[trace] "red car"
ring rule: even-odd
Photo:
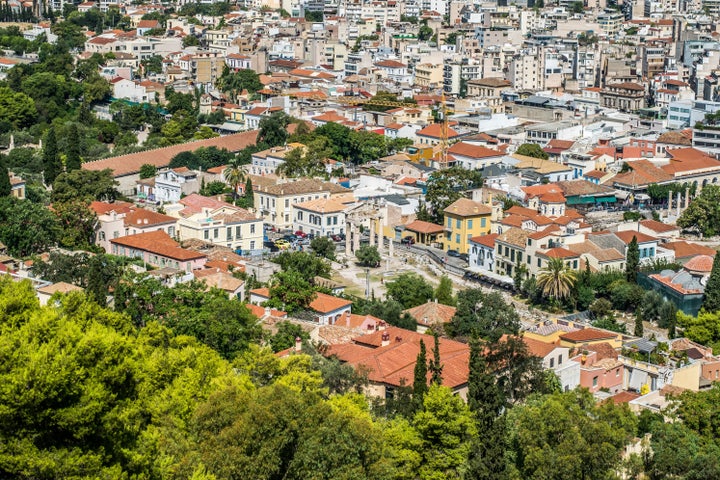
[[[303,238],[307,237],[307,233],[299,230],[295,232],[295,235],[298,237]]]

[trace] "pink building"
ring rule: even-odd
[[[96,236],[95,243],[107,252],[111,250],[111,240],[130,235],[161,230],[165,232],[171,237],[175,237],[177,219],[154,211],[137,207],[130,203],[120,201],[112,203],[93,201],[89,207],[97,214],[98,221],[96,225]]]
[[[603,343],[588,345],[574,351],[577,355],[572,359],[580,364],[580,386],[587,388],[593,393],[605,389],[613,394],[617,393],[622,390],[624,375],[624,367],[622,363],[618,358],[618,353],[609,343]]]
[[[192,250],[184,249],[163,230],[155,231],[126,236],[110,240],[112,254],[132,258],[140,258],[147,264],[157,267],[169,267],[188,272],[197,269],[203,268],[207,260],[207,255]]]

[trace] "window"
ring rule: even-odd
[[[551,358],[549,362],[549,368],[554,368],[554,358]]]
[[[456,228],[459,229],[461,228],[461,221],[460,219],[456,219]]]
[[[558,365],[561,365],[563,361],[563,356],[561,353],[558,357]]]
[[[486,218],[482,218],[480,219],[481,225],[481,227],[484,228],[486,227]]]
[[[456,243],[458,243],[459,245],[460,241],[460,234],[456,234],[456,241],[455,239]]]
[[[326,221],[326,225],[328,225],[328,226],[332,224],[332,219],[331,217],[327,217]]]
[[[204,230],[204,239],[207,240],[209,239],[209,230]]]
[[[289,208],[289,199],[285,199],[285,208]]]
[[[253,234],[255,233],[255,224],[251,224],[250,227],[250,233]]]
[[[452,220],[453,219],[449,218],[447,220],[447,227],[449,230],[452,226]]]
[[[616,369],[616,377],[619,377],[620,371],[619,369]]]
[[[217,239],[219,236],[219,229],[217,228],[215,228],[213,232],[213,238]]]
[[[338,223],[338,218],[339,217],[335,216],[333,218],[333,225],[337,225]]]
[[[250,250],[254,250],[255,248],[255,241],[251,241],[250,244]]]
[[[470,219],[469,218],[467,228],[470,229],[474,228],[473,227],[473,221],[474,220]]]
[[[597,387],[598,383],[598,376],[595,376],[593,379],[593,385],[591,386],[596,387]]]
[[[239,240],[241,237],[241,225],[240,227],[239,225],[235,227],[235,235]]]
[[[539,257],[537,260],[537,267],[541,267],[541,260]]]
[[[169,228],[168,226],[168,235],[172,237],[176,236],[175,235],[175,228],[174,226],[170,226]]]

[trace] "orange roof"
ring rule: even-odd
[[[669,225],[655,220],[649,219],[641,220],[640,223],[643,226],[655,232],[662,233],[671,232],[679,229],[674,225]]]
[[[455,307],[450,306],[438,303],[434,301],[430,301],[426,303],[403,311],[407,313],[415,319],[417,323],[425,325],[430,325],[438,323],[449,323],[455,315],[456,311]]]
[[[448,149],[448,153],[473,158],[488,158],[502,156],[502,152],[482,146],[474,145],[463,142],[457,142]]]
[[[714,259],[712,256],[704,255],[700,255],[693,258],[687,262],[684,266],[685,269],[689,271],[708,273],[712,270]]]
[[[157,254],[167,258],[183,261],[206,258],[206,255],[195,251],[184,249],[163,230],[156,230],[158,231],[146,232],[110,240],[111,243],[130,248]]]
[[[640,232],[632,231],[619,231],[613,233],[620,239],[628,246],[634,236],[636,239],[637,243],[643,243],[655,241],[658,241],[658,239],[649,235]]]
[[[476,202],[466,198],[460,198],[444,209],[444,213],[453,215],[464,216],[473,216],[488,215],[492,214],[492,208],[482,203]]]
[[[541,358],[545,357],[556,349],[558,345],[527,337],[523,336],[522,339],[526,345],[530,353],[535,356]]]
[[[539,200],[544,203],[566,203],[566,198],[562,193],[556,192],[552,192],[550,193],[545,193],[540,196]]]
[[[265,307],[253,304],[248,304],[244,305],[258,318],[263,318],[266,313]],[[270,314],[272,317],[283,318],[287,318],[287,312],[282,311],[274,309],[270,309]]]
[[[330,313],[349,306],[354,302],[348,300],[318,292],[314,300],[310,303],[309,307],[313,310],[319,313]]]
[[[495,247],[495,239],[500,235],[492,233],[489,234],[473,237],[469,240],[474,243],[475,243],[494,249]]]
[[[255,295],[267,298],[268,300],[270,297],[270,293],[269,288],[257,288],[249,291],[250,295]]]
[[[176,218],[163,214],[149,210],[143,209],[133,209],[127,213],[124,219],[124,225],[127,227],[146,227],[156,225],[160,225],[172,223],[173,224],[177,222]]]
[[[587,328],[578,330],[560,335],[560,339],[566,340],[572,342],[579,342],[618,338],[619,334],[591,328]]]
[[[90,209],[94,211],[97,215],[101,215],[113,212],[120,214],[130,212],[134,207],[134,205],[130,203],[121,201],[117,201],[112,203],[96,201],[92,201],[90,205]]]
[[[422,136],[434,138],[441,139],[443,135],[443,128],[441,124],[437,123],[433,123],[416,132],[416,136]],[[447,131],[447,138],[453,138],[459,136],[459,133],[455,131],[455,130],[448,126]]]
[[[663,248],[672,249],[675,253],[675,258],[678,259],[690,257],[698,255],[705,255],[714,256],[717,252],[716,250],[705,246],[683,241],[676,241],[672,242],[663,243]]]
[[[443,226],[428,222],[419,220],[416,220],[404,226],[405,230],[409,230],[414,232],[426,234],[439,233],[443,232]]]
[[[675,178],[663,169],[657,167],[648,160],[636,160],[628,163],[632,171],[617,174],[612,180],[612,182],[629,186],[638,186],[647,185],[653,183],[659,183],[668,181]]]
[[[150,164],[158,168],[167,167],[171,161],[177,154],[188,151],[195,151],[200,148],[215,147],[219,149],[226,149],[231,152],[236,152],[250,145],[254,145],[259,131],[255,130],[224,136],[185,143],[157,149],[140,152],[83,163],[82,168],[86,170],[92,170],[96,171],[108,169],[112,170],[115,177],[130,175],[139,172],[142,165]]]
[[[397,386],[410,384],[413,378],[415,365],[420,348],[420,342],[424,343],[427,351],[431,352],[435,341],[432,336],[390,326],[385,329],[355,338],[351,343],[330,346],[327,355],[336,355],[340,360],[357,368],[362,366],[368,369],[369,381]],[[465,385],[468,379],[469,345],[440,337],[439,341],[441,362],[443,366],[442,377],[444,386],[455,388]],[[389,338],[389,345],[382,346],[382,337]]]
[[[555,247],[543,252],[538,252],[539,255],[543,255],[552,258],[568,258],[579,257],[579,254],[564,248],[560,247]]]
[[[549,184],[544,184],[521,187],[521,190],[525,192],[527,197],[531,198],[553,193],[563,193],[563,192],[559,185],[552,183],[547,183]]]

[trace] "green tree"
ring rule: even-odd
[[[426,210],[423,216],[418,211],[419,219],[442,225],[444,222],[444,210],[455,201],[463,196],[464,192],[473,189],[481,187],[483,183],[482,174],[477,170],[470,170],[457,167],[435,171],[431,174],[427,182],[427,189],[425,199],[430,208]]]
[[[91,210],[86,202],[81,200],[76,200],[72,201],[53,203],[53,211],[62,230],[59,238],[59,242],[62,247],[73,249],[89,249],[95,242],[95,228],[97,224],[97,217],[94,211]]]
[[[637,239],[634,235],[632,239],[628,245],[626,255],[626,267],[625,272],[627,281],[633,283],[637,283],[637,273],[639,272],[640,254]]]
[[[720,312],[720,255],[715,255],[710,275],[707,281],[704,292],[704,297],[702,307],[703,310],[713,313]]]
[[[322,257],[326,258],[330,260],[335,260],[335,255],[336,247],[334,243],[330,238],[326,237],[315,237],[310,243],[310,247],[315,254]]]
[[[273,352],[278,352],[295,346],[297,337],[303,340],[309,340],[309,334],[298,325],[288,321],[283,321],[276,324],[277,332],[270,338],[269,342]]]
[[[290,122],[290,117],[283,112],[276,112],[269,116],[263,117],[259,123],[259,130],[257,139],[257,143],[267,145],[267,148],[280,146],[285,144],[288,137],[287,127]]]
[[[121,272],[121,268],[109,256],[100,254],[90,257],[88,261],[86,289],[88,297],[104,308],[107,304],[107,298],[111,287],[114,287],[119,279]]]
[[[433,296],[433,288],[423,277],[413,272],[400,274],[395,280],[386,284],[387,296],[401,304],[404,309],[408,309],[428,302]]]
[[[456,304],[456,300],[453,295],[453,289],[452,282],[447,275],[443,275],[440,279],[440,281],[434,293],[434,298],[440,303],[446,305],[454,306]]]
[[[293,271],[299,274],[308,282],[312,282],[315,277],[322,277],[329,278],[331,269],[330,264],[324,259],[306,252],[302,252],[298,251],[292,252],[285,251],[273,259],[274,262],[279,264],[284,271]]]
[[[716,207],[720,202],[720,186],[714,185],[707,185],[702,190],[700,194],[696,196],[687,208],[683,212],[677,221],[677,225],[684,229],[691,229],[696,231],[705,236],[712,236],[717,235],[720,230],[720,213]]]
[[[80,136],[77,124],[73,123],[68,128],[68,137],[66,153],[65,166],[67,172],[71,172],[76,170],[80,170],[82,161],[80,155]]]
[[[644,333],[643,321],[643,317],[641,314],[637,314],[635,319],[634,330],[634,335],[638,337],[642,337]]]
[[[38,254],[45,251],[56,244],[60,230],[56,218],[45,206],[36,204],[26,200],[18,200],[12,197],[1,197],[0,202],[0,241],[6,245],[10,254],[21,258],[34,254]]]
[[[439,336],[437,332],[434,332],[433,335],[434,339],[433,354],[433,358],[430,362],[428,369],[431,373],[431,377],[430,381],[431,385],[442,385],[442,380],[443,364],[441,363],[440,348]]]
[[[549,156],[538,144],[532,143],[526,143],[519,146],[515,153],[521,155],[542,159],[547,160]]]
[[[10,196],[12,190],[12,186],[10,180],[9,172],[8,168],[6,164],[6,159],[2,158],[0,161],[0,197],[5,197]]]
[[[581,479],[591,480],[608,478],[620,464],[623,449],[628,441],[634,437],[637,420],[626,405],[617,407],[611,402],[597,404],[587,390],[576,391],[534,398],[525,405],[513,408],[509,413],[510,440],[513,450],[514,467],[520,478],[532,479],[551,478],[560,480]]]
[[[571,8],[571,12],[579,14],[584,13],[584,3],[581,1],[577,1],[572,3]]]
[[[504,334],[516,334],[520,326],[520,319],[515,309],[508,305],[498,292],[486,293],[478,289],[468,289],[458,292],[457,307],[456,314],[445,329],[449,334],[456,337],[472,337],[476,336],[485,339],[496,341]]]
[[[427,369],[427,352],[424,340],[420,340],[420,350],[417,356],[414,370],[413,389],[412,400],[416,411],[421,410],[424,403],[424,397],[428,390]]]
[[[714,349],[720,348],[720,312],[716,311],[712,312],[701,309],[697,316],[693,317],[680,311],[677,315],[677,324],[682,327],[684,336],[691,340]]]
[[[378,251],[377,247],[368,245],[362,245],[355,254],[359,264],[365,267],[375,267],[379,266],[381,259],[380,255]]]
[[[157,168],[154,165],[150,164],[143,164],[140,168],[139,175],[141,179],[146,179],[155,177],[157,172]]]
[[[79,169],[60,174],[56,179],[53,185],[52,201],[62,203],[78,200],[88,202],[95,200],[100,201],[113,201],[120,195],[115,187],[119,184],[114,180],[111,169],[99,171]]]
[[[14,91],[9,87],[0,87],[0,118],[11,124],[13,128],[22,128],[31,126],[37,117],[37,111],[33,99],[24,93]]]
[[[421,439],[421,449],[422,460],[419,470],[419,478],[423,480],[446,478],[460,478],[465,467],[470,449],[470,441],[477,433],[475,423],[467,406],[458,396],[453,395],[449,388],[432,384],[424,398],[423,410],[416,413],[413,423]]]
[[[43,147],[43,164],[44,180],[45,184],[49,186],[53,184],[57,176],[61,173],[63,168],[62,161],[59,153],[55,131],[54,127],[50,127],[45,137],[45,141]]]
[[[231,186],[233,193],[233,200],[234,204],[237,204],[238,190],[239,186],[247,179],[243,166],[239,163],[237,158],[235,158],[225,167],[223,174],[225,182]]]
[[[270,299],[266,304],[272,307],[281,309],[290,313],[307,309],[312,301],[316,298],[316,293],[309,281],[300,273],[296,270],[280,271],[273,275],[270,284]]]
[[[244,193],[243,197],[240,200],[238,204],[244,208],[254,208],[254,194],[252,181],[250,177],[248,177],[245,184]]]
[[[677,314],[677,309],[672,301],[665,301],[662,305],[660,313],[660,318],[659,325],[662,327],[667,328],[668,332],[668,338],[673,340],[676,336]]]
[[[573,270],[564,262],[562,258],[550,258],[546,266],[540,272],[537,278],[537,284],[544,294],[552,299],[561,300],[569,297],[577,280],[577,272]]]

